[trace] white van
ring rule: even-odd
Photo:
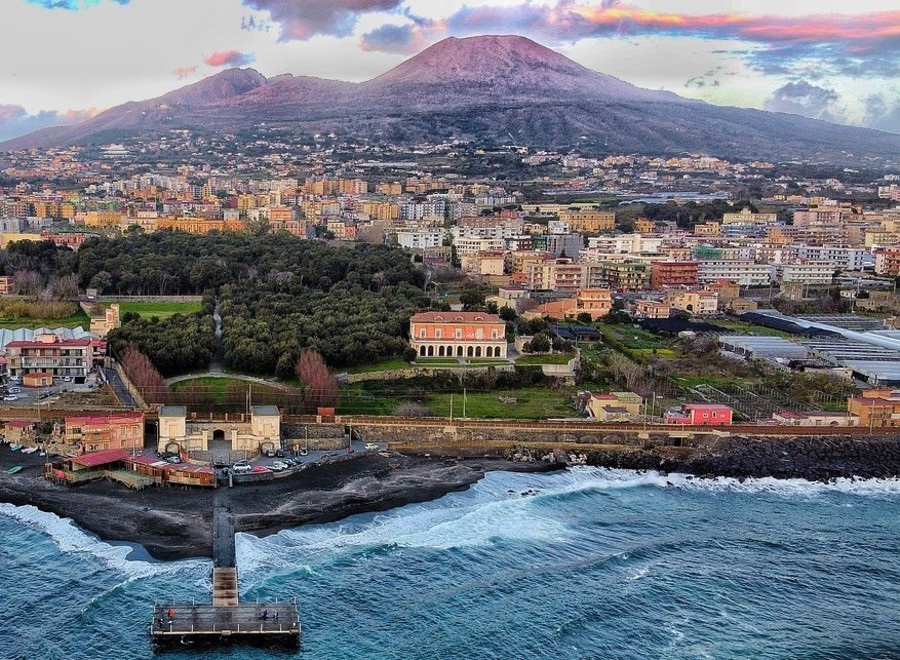
[[[21,388],[17,386],[12,386],[8,388],[9,393],[14,394],[22,393],[21,392]]]

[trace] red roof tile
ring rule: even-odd
[[[121,461],[131,456],[127,451],[119,449],[111,449],[85,454],[72,458],[72,462],[87,467],[93,467]]]

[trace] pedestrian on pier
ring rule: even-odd
[[[169,607],[168,612],[168,617],[170,620],[170,622],[174,620],[176,615],[174,609]]]

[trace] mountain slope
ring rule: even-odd
[[[443,40],[378,77],[360,84],[287,75],[267,79],[252,69],[226,71],[155,99],[116,106],[76,126],[47,129],[0,144],[2,150],[107,142],[130,135],[151,135],[178,128],[209,132],[229,132],[264,122],[306,133],[333,131],[343,136],[399,143],[441,142],[454,139],[525,144],[549,149],[585,144],[607,152],[647,153],[700,151],[716,155],[774,159],[806,158],[850,162],[863,155],[896,158],[900,150],[900,135],[828,123],[791,115],[709,105],[667,92],[647,90],[588,69],[554,51],[520,36],[486,36]]]

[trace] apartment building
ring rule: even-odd
[[[887,247],[874,250],[875,268],[875,273],[881,275],[900,275],[900,247]]]
[[[102,414],[87,416],[73,416],[65,418],[65,440],[67,444],[80,443],[86,452],[90,452],[114,449],[123,449],[129,451],[142,451],[144,442],[144,414],[139,412],[133,413],[123,413]]]
[[[572,231],[586,233],[596,233],[606,231],[612,231],[615,227],[615,213],[610,211],[601,211],[594,209],[567,209],[559,211],[559,220],[568,223]]]
[[[758,264],[749,260],[701,260],[698,269],[698,279],[700,283],[707,283],[722,280],[728,280],[736,282],[742,286],[752,286],[767,285],[771,283],[773,275],[771,266],[767,264]]]
[[[749,207],[746,207],[739,212],[733,213],[725,213],[722,220],[722,225],[739,224],[755,225],[759,224],[764,225],[773,225],[777,223],[777,213],[753,213]]]
[[[635,302],[632,313],[635,318],[644,319],[662,319],[669,318],[671,311],[671,306],[666,302],[647,300],[640,300]]]
[[[716,313],[718,309],[718,293],[707,290],[695,290],[693,291],[672,291],[669,297],[669,302],[672,308],[679,309],[695,315],[703,315]]]
[[[619,292],[644,290],[648,287],[650,279],[650,269],[647,264],[634,262],[620,262],[604,261],[599,266],[599,280],[602,286],[606,287]]]
[[[11,377],[24,376],[31,374],[50,374],[53,378],[68,377],[85,377],[93,365],[93,341],[88,338],[67,340],[51,333],[37,335],[30,341],[15,341],[8,343],[6,347],[9,373]]]
[[[442,229],[418,229],[416,230],[404,229],[397,231],[396,236],[398,245],[408,249],[425,249],[442,245],[447,232]]]
[[[836,269],[832,264],[825,262],[796,262],[798,263],[782,264],[776,266],[777,277],[782,283],[799,282],[810,284],[827,284],[831,282]]]
[[[699,261],[657,261],[650,264],[650,285],[652,289],[660,289],[666,287],[692,287],[698,284]]]

